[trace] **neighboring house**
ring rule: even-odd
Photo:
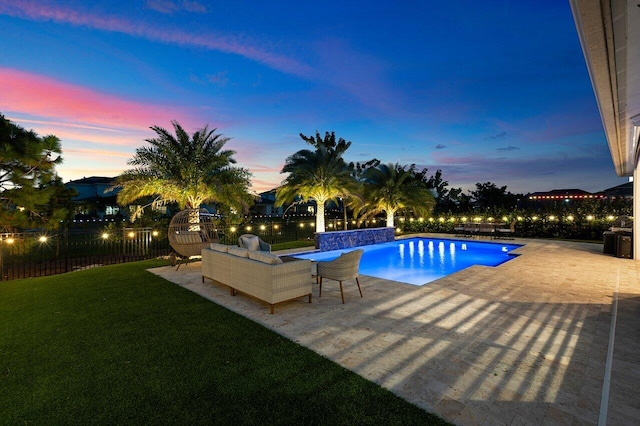
[[[558,189],[546,192],[536,192],[528,195],[528,198],[533,208],[538,209],[545,207],[558,207],[562,204],[578,203],[583,201],[592,200],[633,200],[633,182],[628,182],[617,186],[612,187],[596,193],[591,193],[578,189]]]
[[[257,200],[250,210],[251,215],[255,217],[265,216],[270,217],[283,217],[286,211],[286,216],[313,215],[315,214],[315,202],[311,201],[305,203],[298,201],[277,208],[275,207],[276,193],[277,189],[272,189],[272,190],[260,193]]]
[[[633,199],[633,182],[629,182],[610,188],[606,189],[602,191],[609,199]]]
[[[276,189],[272,189],[272,190],[260,193],[256,202],[250,209],[252,216],[277,216],[281,217],[283,215],[284,209],[283,207],[274,208],[276,196]]]
[[[533,208],[538,209],[545,207],[558,207],[562,204],[566,204],[577,203],[589,200],[598,200],[606,198],[605,192],[592,193],[578,189],[556,189],[546,192],[536,192],[528,195],[528,198]]]
[[[79,194],[71,200],[75,203],[75,215],[76,219],[104,219],[120,217],[128,217],[128,214],[119,207],[116,201],[116,197],[118,190],[107,192],[116,178],[95,176],[66,182],[64,187],[72,188]]]

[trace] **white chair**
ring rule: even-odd
[[[319,281],[319,297],[321,297],[323,278],[339,281],[342,302],[344,305],[344,295],[342,282],[351,279],[355,279],[361,297],[363,297],[358,278],[359,274],[359,264],[364,251],[361,248],[356,250],[342,254],[337,258],[331,261],[317,261],[317,278]]]

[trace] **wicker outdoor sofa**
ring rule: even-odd
[[[306,296],[311,304],[312,290],[311,261],[301,259],[283,263],[279,257],[268,252],[249,250],[244,248],[213,243],[210,247],[202,249],[202,282],[206,278],[230,287],[233,297],[238,291],[266,302],[270,305],[270,313],[274,314],[274,304]]]

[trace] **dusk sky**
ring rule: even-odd
[[[149,126],[156,125],[172,130],[171,120],[178,120],[189,133],[208,125],[232,139],[225,148],[236,150],[237,163],[253,172],[253,189],[258,192],[276,187],[284,178],[280,171],[287,156],[309,147],[299,136],[332,131],[353,144],[344,157],[348,161],[378,160],[442,170],[451,187],[473,188],[476,182],[493,182],[516,194],[574,187],[594,192],[628,181],[615,174],[568,0],[456,1],[200,1],[196,0],[64,1],[0,0],[0,112],[12,121],[41,135],[54,134],[62,140],[64,163],[57,168],[64,181],[93,176],[116,176],[129,167],[127,162],[146,139],[156,136]]]

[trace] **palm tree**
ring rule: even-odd
[[[153,196],[156,204],[175,202],[182,208],[198,209],[205,202],[219,203],[237,211],[246,210],[253,197],[249,194],[250,172],[244,168],[231,166],[237,162],[233,157],[235,151],[222,149],[230,139],[214,132],[218,129],[209,130],[207,126],[189,136],[176,120],[172,122],[176,136],[156,125],[150,128],[157,133],[158,137],[145,140],[151,145],[138,148],[133,158],[127,162],[136,168],[126,171],[117,178],[114,188],[123,188],[117,195],[118,204],[129,204],[142,197]],[[132,219],[141,214],[140,210]]]
[[[435,205],[435,198],[424,182],[416,176],[415,164],[408,167],[397,164],[388,163],[369,168],[363,173],[363,191],[364,205],[360,208],[365,211],[364,217],[386,212],[386,227],[394,227],[394,214],[399,210],[409,210],[418,215],[426,215],[430,213]]]
[[[316,232],[325,232],[325,202],[330,201],[338,202],[338,198],[352,194],[355,190],[357,183],[351,176],[349,167],[342,156],[352,143],[340,138],[336,143],[335,132],[326,132],[323,140],[317,131],[315,137],[307,137],[300,133],[301,138],[311,145],[315,147],[315,150],[301,150],[288,157],[281,173],[290,173],[276,192],[276,208],[299,197],[304,201],[314,200],[317,206],[316,215]]]

